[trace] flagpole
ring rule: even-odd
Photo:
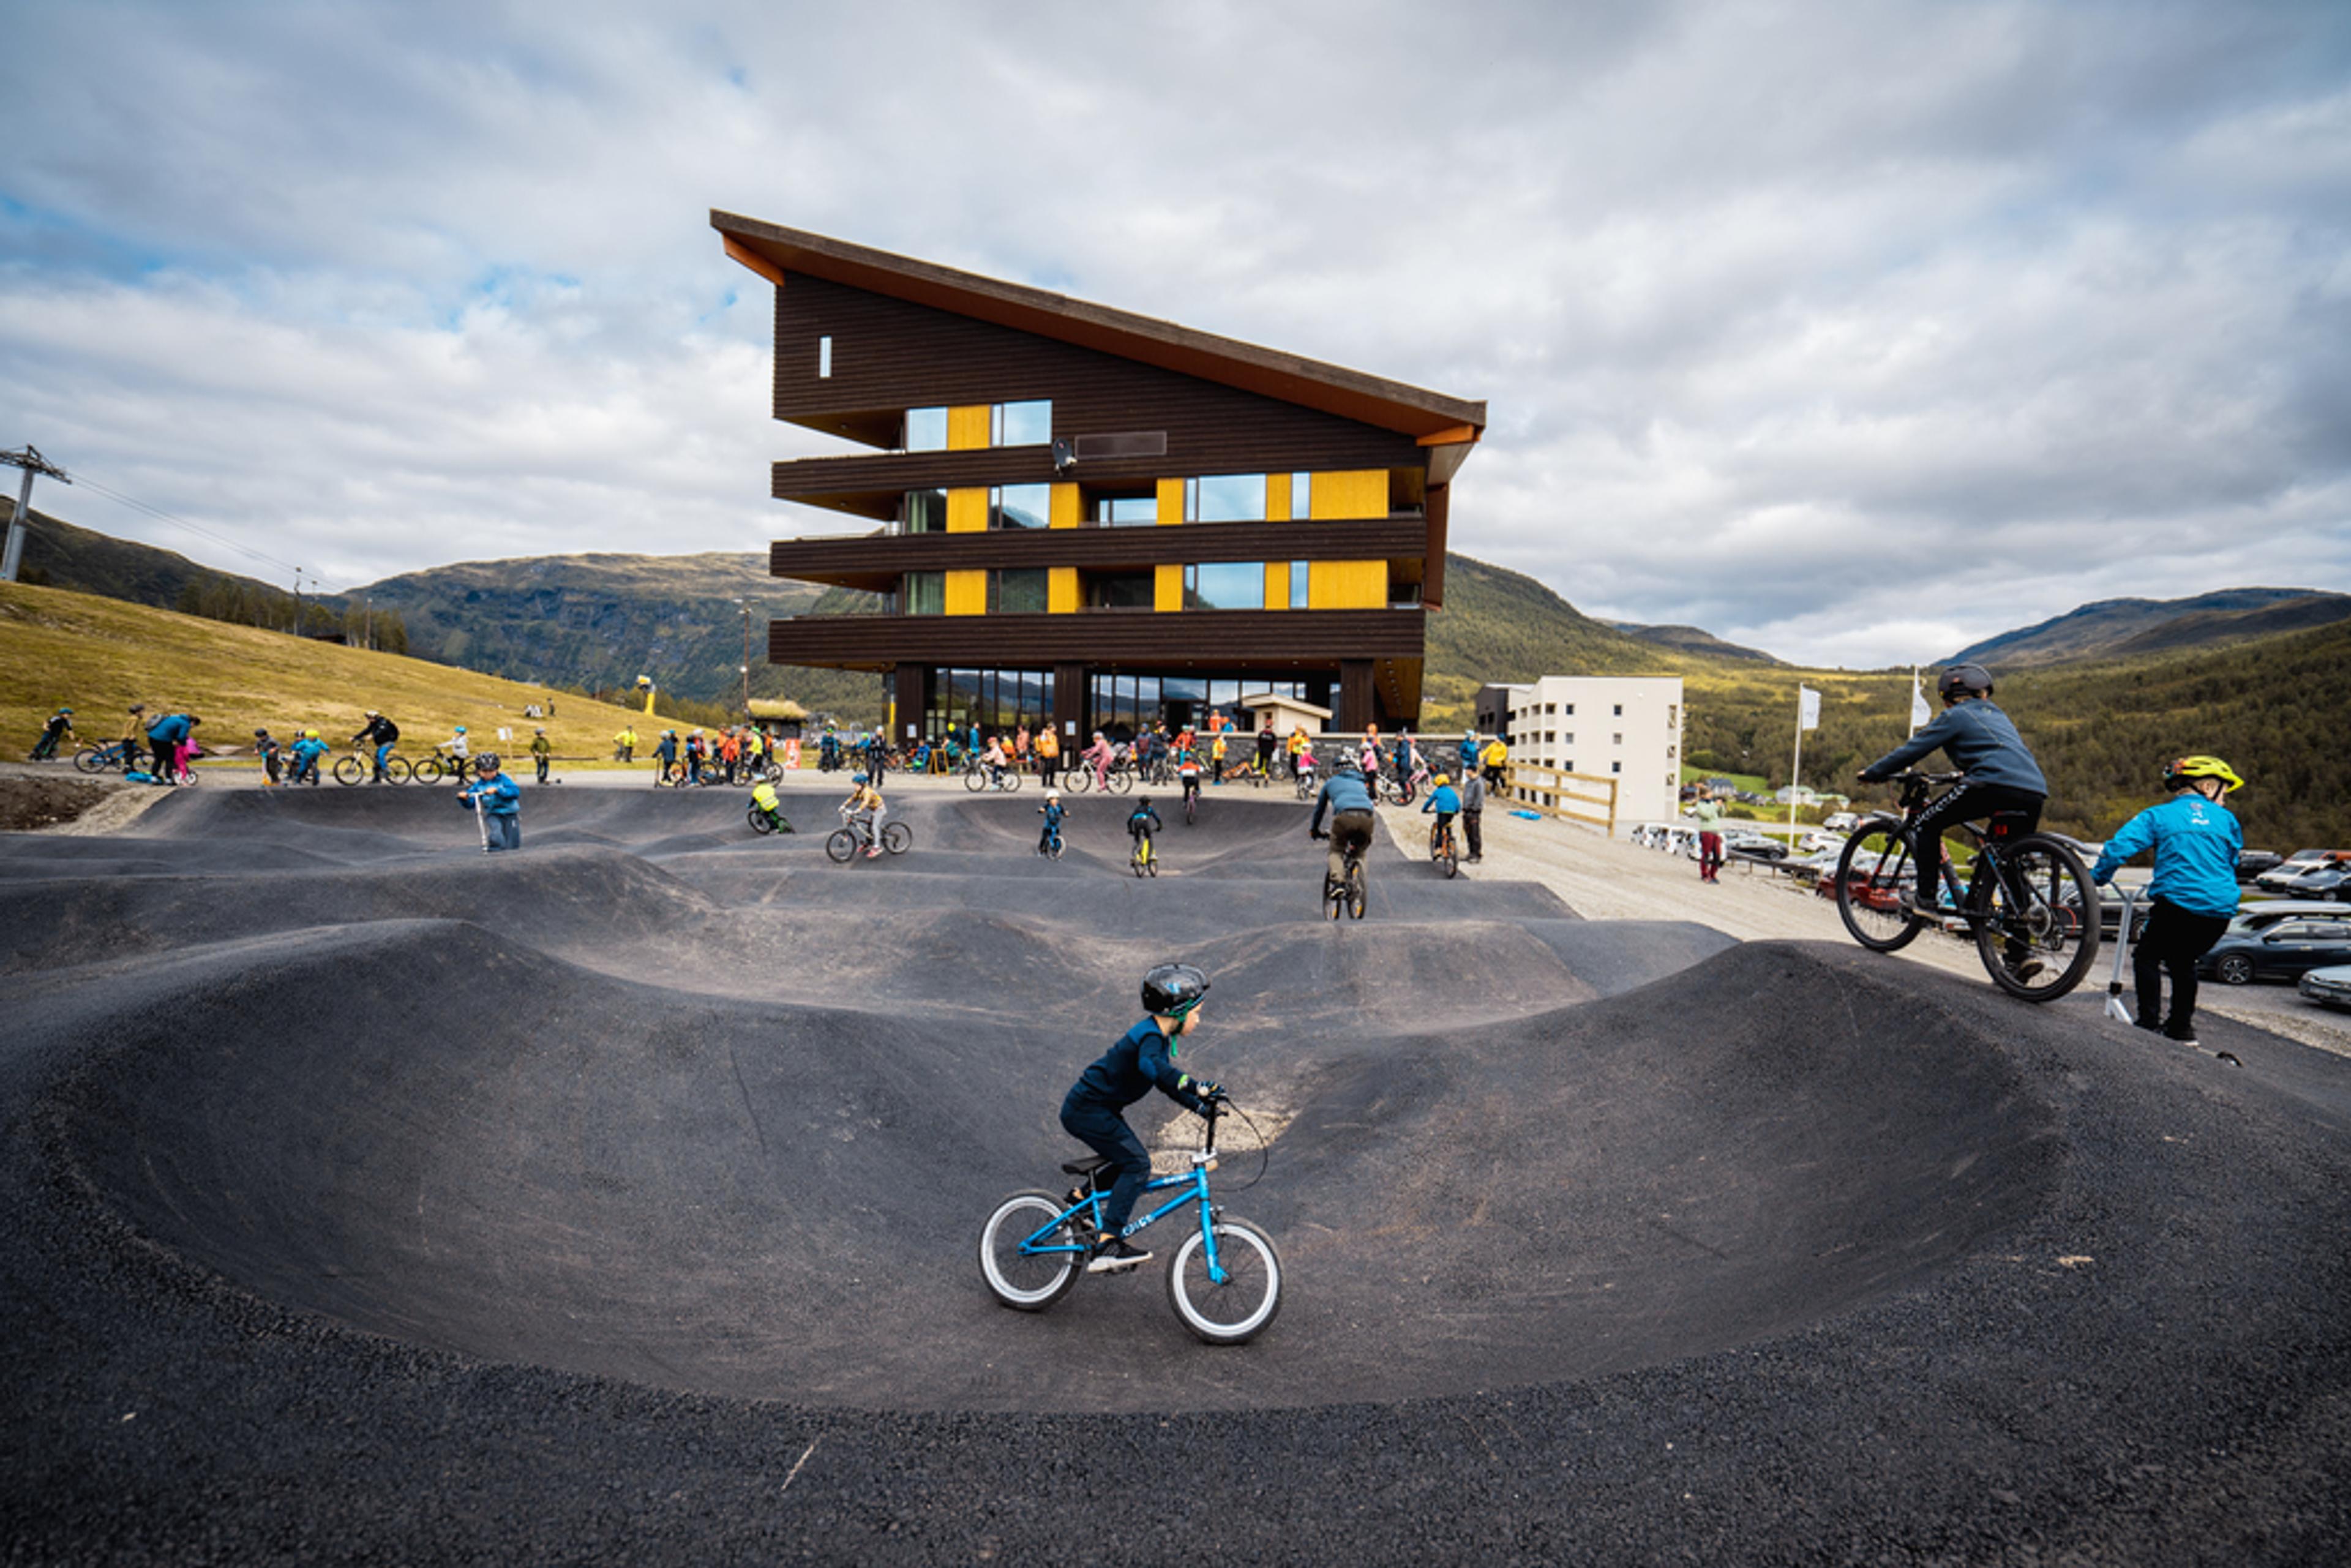
[[[1919,692],[1918,680],[1918,666],[1913,665],[1913,699],[1909,708],[1910,715],[1908,735],[1915,736],[1917,727],[1917,695]]]
[[[1792,837],[1796,823],[1797,801],[1800,788],[1802,740],[1804,726],[1803,688],[1800,681],[1798,710],[1793,758],[1791,776],[1789,825],[1792,836],[1791,853],[1794,848]]]

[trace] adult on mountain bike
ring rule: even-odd
[[[352,738],[351,744],[356,747],[372,744],[374,747],[371,782],[389,783],[388,760],[400,734],[397,725],[377,710],[366,710],[367,724]]]
[[[1859,771],[1861,781],[1877,783],[1941,747],[1965,777],[1958,786],[1922,813],[1916,822],[1914,914],[1938,922],[1947,912],[1939,905],[1942,831],[1959,823],[1989,820],[1988,831],[1996,840],[2018,837],[2035,831],[2048,790],[2045,779],[2010,717],[1991,701],[1994,679],[1987,668],[1961,663],[1943,671],[1938,685],[1946,710],[1903,744]]]
[[[1310,827],[1310,837],[1320,841],[1327,836],[1322,828],[1326,810],[1330,812],[1328,883],[1343,883],[1350,855],[1360,862],[1368,852],[1376,821],[1373,798],[1365,777],[1357,770],[1354,754],[1343,750],[1320,790]]]
[[[1217,1083],[1194,1079],[1177,1069],[1178,1041],[1196,1029],[1209,978],[1190,964],[1161,964],[1145,974],[1141,989],[1145,1017],[1125,1032],[1068,1091],[1059,1115],[1065,1130],[1111,1163],[1099,1174],[1113,1178],[1088,1273],[1130,1270],[1152,1256],[1130,1244],[1123,1232],[1136,1202],[1152,1175],[1150,1155],[1123,1116],[1124,1110],[1155,1089],[1198,1114],[1222,1092]]]

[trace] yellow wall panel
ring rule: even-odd
[[[1049,568],[1049,613],[1073,613],[1080,608],[1078,570],[1074,568]]]
[[[1388,569],[1384,559],[1369,560],[1315,560],[1310,566],[1309,607],[1314,610],[1384,608]],[[1320,476],[1317,476],[1316,509],[1321,510]]]
[[[1074,483],[1056,483],[1050,487],[1050,527],[1053,528],[1070,528],[1078,527],[1081,520],[1081,505],[1080,487]]]
[[[1161,612],[1180,611],[1183,603],[1184,569],[1181,564],[1160,564],[1155,569],[1155,610]]]
[[[986,612],[987,592],[987,572],[981,570],[947,570],[944,575],[944,611],[946,615],[980,615]]]
[[[1317,473],[1311,476],[1311,516],[1316,518],[1366,519],[1388,517],[1388,476],[1385,470]]]
[[[1291,520],[1291,487],[1290,472],[1266,475],[1266,494],[1265,517],[1267,520]]]
[[[1273,561],[1265,564],[1265,607],[1270,610],[1289,609],[1290,563],[1287,561]]]
[[[956,488],[946,491],[946,532],[986,531],[987,517],[987,491],[984,488]]]
[[[947,413],[947,447],[951,450],[984,449],[989,445],[991,406],[987,404],[950,407]]]
[[[1158,479],[1156,486],[1157,514],[1156,521],[1162,525],[1181,523],[1184,517],[1185,481],[1177,479]]]

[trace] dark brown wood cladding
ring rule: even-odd
[[[1146,567],[1163,563],[1304,560],[1418,559],[1426,538],[1425,525],[1417,518],[1382,522],[1284,522],[862,536],[774,542],[770,549],[770,575],[879,591],[891,591],[902,572],[953,570]]]
[[[1132,665],[1171,670],[1306,668],[1336,671],[1343,660],[1398,659],[1418,661],[1425,650],[1425,617],[1421,610],[1113,612],[1039,614],[803,617],[770,622],[768,654],[771,663],[878,670],[904,664],[997,667],[1042,667],[1074,662],[1098,670]]]
[[[774,401],[775,417],[823,429],[875,428],[864,416],[917,407],[1051,399],[1055,436],[1165,431],[1167,455],[1089,466],[1107,477],[1426,466],[1428,453],[1408,435],[1110,354],[812,277],[793,274],[777,292]],[[831,338],[831,376],[819,377],[819,338]],[[964,459],[1008,454],[938,454]]]

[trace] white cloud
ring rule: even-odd
[[[2351,589],[2351,17],[2341,7],[1949,5],[187,5],[89,3],[18,20],[0,237],[0,435],[345,583],[454,559],[592,549],[744,549],[825,522],[766,500],[765,464],[823,444],[766,419],[768,291],[722,257],[703,213],[716,205],[1042,286],[1489,402],[1494,423],[1456,496],[1456,547],[1542,577],[1593,614],[1695,623],[1795,659],[1906,664],[2101,596],[2182,594],[2252,580]],[[68,516],[207,554],[76,497]]]

